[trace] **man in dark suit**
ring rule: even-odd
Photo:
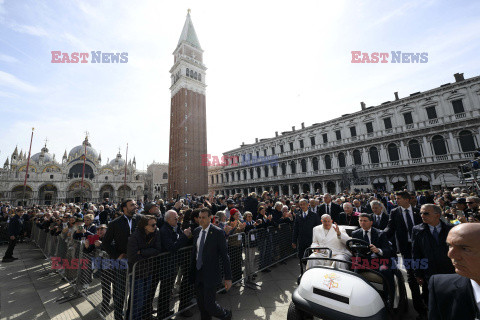
[[[352,232],[352,238],[360,239],[365,241],[369,243],[372,254],[369,259],[375,258],[379,258],[388,259],[392,256],[392,248],[388,241],[385,233],[380,230],[373,227],[373,220],[372,215],[365,213],[361,213],[359,219],[360,228]],[[394,281],[393,274],[391,268],[380,268],[380,272],[385,275],[389,283],[389,293],[390,301],[393,301],[394,293]]]
[[[353,207],[353,211],[356,212],[362,213],[366,213],[366,211],[365,207],[363,207],[359,199],[354,199],[352,203]]]
[[[120,208],[123,214],[108,224],[108,228],[103,241],[102,242],[102,249],[108,253],[111,259],[126,259],[127,255],[127,246],[129,236],[135,231],[136,225],[136,220],[133,216],[137,210],[137,206],[135,201],[131,199],[127,199],[122,202]],[[113,269],[114,277],[113,288],[114,310],[115,319],[119,320],[124,318],[122,314],[125,296],[127,270],[123,269]]]
[[[191,279],[195,284],[197,303],[201,313],[201,319],[203,320],[215,317],[221,319],[228,320],[232,318],[232,312],[221,307],[216,301],[216,290],[217,286],[221,281],[221,276],[219,259],[222,260],[225,282],[225,289],[228,291],[232,285],[232,275],[230,265],[230,260],[227,251],[226,241],[223,230],[211,224],[211,212],[207,207],[200,210],[199,219],[200,226],[194,231],[193,250],[191,269]]]
[[[312,198],[312,199],[309,200],[309,210],[314,213],[317,214],[318,210],[319,210],[319,206],[317,206],[317,200]]]
[[[321,223],[319,215],[312,212],[308,209],[308,203],[306,199],[300,199],[299,204],[301,211],[296,217],[294,223],[294,227],[292,241],[292,245],[293,249],[298,248],[298,252],[297,255],[300,260],[300,264],[306,249],[311,246],[312,242],[313,234],[313,228]]]
[[[389,239],[395,234],[399,248],[398,248],[404,260],[406,259],[410,260],[412,257],[412,243],[413,227],[418,224],[422,223],[422,220],[418,210],[410,205],[410,193],[406,191],[401,191],[396,193],[396,201],[399,206],[391,211],[387,227],[384,231]],[[407,279],[412,295],[412,299],[415,310],[418,312],[418,319],[426,319],[426,307],[423,302],[420,293],[420,289],[415,276],[413,268],[407,268]]]
[[[320,217],[324,214],[329,214],[334,222],[337,222],[337,224],[341,224],[339,222],[339,213],[343,211],[342,210],[341,207],[337,204],[332,202],[332,198],[330,194],[327,193],[323,195],[324,204],[320,205],[318,212],[318,216]]]
[[[416,198],[417,202],[418,205],[421,206],[422,206],[422,205],[427,203],[426,201],[426,197],[421,193],[423,192],[417,192]]]
[[[365,213],[361,213],[359,219],[360,228],[352,232],[352,238],[360,239],[369,242],[371,251],[378,256],[384,257],[388,259],[392,256],[392,251],[387,239],[385,233],[378,229],[373,227],[372,215]],[[368,241],[366,237],[364,236],[368,236]]]
[[[23,228],[23,219],[21,218],[23,215],[23,209],[17,209],[16,214],[11,218],[9,222],[7,231],[9,236],[8,248],[5,252],[2,262],[11,262],[19,258],[13,257],[13,251],[16,244],[19,238],[22,234]]]
[[[430,278],[429,285],[429,309],[428,320],[435,320],[472,319],[480,319],[480,223],[463,223],[451,229],[447,237],[447,242],[449,246],[448,255],[454,265],[456,274],[444,274],[434,275]]]
[[[422,294],[424,302],[428,305],[428,282],[431,276],[435,274],[450,274],[455,272],[451,260],[447,257],[448,247],[446,243],[447,236],[453,225],[448,225],[439,219],[442,213],[441,207],[431,204],[424,204],[420,211],[423,223],[414,227],[412,236],[413,240],[412,245],[413,259],[417,262],[422,260],[427,261],[428,265],[425,270],[422,263],[414,269],[414,271],[417,281],[422,287]]]
[[[389,216],[386,212],[382,203],[378,200],[373,200],[373,201],[369,203],[373,213],[372,215],[373,219],[373,227],[377,228],[378,229],[383,230],[387,227],[389,218]]]
[[[174,210],[168,210],[165,215],[165,221],[160,230],[162,252],[169,252],[170,254],[164,257],[163,261],[161,263],[161,272],[151,288],[151,291],[154,296],[159,279],[161,282],[158,303],[157,313],[160,320],[173,314],[173,312],[169,309],[172,292],[179,265],[177,264],[183,262],[178,260],[178,250],[187,245],[188,239],[191,235],[191,229],[189,228],[182,231],[180,226],[178,224],[178,213]],[[182,299],[179,310],[185,308],[188,301],[183,301],[186,299]],[[182,283],[185,288],[188,286],[186,277],[187,273],[184,273],[184,279],[182,279]],[[185,312],[182,316],[194,316],[189,309],[190,312]]]

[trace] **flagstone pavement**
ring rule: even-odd
[[[50,271],[51,262],[45,259],[41,251],[29,243],[20,243],[15,248],[14,255],[20,259],[10,263],[0,263],[0,320],[8,320],[53,319],[57,320],[70,319],[100,319],[99,315],[88,302],[82,297],[63,303],[55,301],[72,292],[68,284],[56,273]],[[297,287],[296,282],[299,272],[298,259],[292,258],[285,263],[274,266],[271,273],[259,273],[257,280],[259,287],[255,289],[242,286],[235,286],[226,294],[217,295],[218,302],[224,307],[232,310],[234,319],[247,319],[251,320],[260,319],[275,320],[286,319],[292,293]],[[190,318],[177,317],[177,319],[187,319],[196,320],[200,319],[198,307],[192,309],[195,315]],[[409,314],[401,319],[415,319],[412,305],[410,300]],[[0,254],[2,257],[6,249],[5,245],[0,247]]]

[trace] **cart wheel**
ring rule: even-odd
[[[298,310],[293,302],[291,302],[289,306],[289,307],[287,315],[287,320],[303,320],[305,319],[303,315],[302,311]]]

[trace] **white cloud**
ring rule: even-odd
[[[27,25],[12,23],[10,25],[9,23],[9,28],[20,33],[22,33],[40,37],[44,37],[48,36],[48,34],[46,30],[41,27],[37,26]]]
[[[15,63],[19,61],[14,57],[8,55],[2,54],[0,52],[0,61],[3,61],[9,63]]]
[[[19,79],[13,75],[2,71],[0,71],[0,85],[6,86],[11,88],[16,89],[23,91],[32,93],[34,92],[38,92],[38,88],[26,82]]]

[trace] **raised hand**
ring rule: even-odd
[[[333,226],[332,226],[335,231],[339,237],[341,234],[340,230],[336,222],[335,222]]]

